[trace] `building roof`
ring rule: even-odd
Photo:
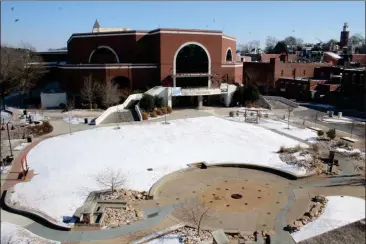
[[[85,37],[106,36],[130,35],[144,35],[165,34],[192,34],[213,35],[220,35],[227,39],[231,40],[236,41],[236,38],[225,35],[222,31],[212,30],[189,29],[181,29],[163,28],[160,28],[149,31],[143,30],[128,30],[122,31],[124,30],[106,32],[100,33],[95,33],[91,32],[85,33],[76,33],[72,34],[68,41],[69,43],[73,38],[78,37]]]
[[[93,29],[96,28],[100,28],[100,26],[98,21],[97,18],[94,24]]]

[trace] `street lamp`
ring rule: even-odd
[[[10,136],[9,125],[10,124],[12,125],[11,130],[14,130],[15,129],[12,123],[9,121],[10,122],[6,123],[7,132],[8,136],[9,145],[11,156],[12,157],[13,157],[13,153],[12,149]]]

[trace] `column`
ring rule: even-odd
[[[201,108],[203,105],[203,96],[198,96],[198,108]]]

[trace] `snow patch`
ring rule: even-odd
[[[349,149],[343,148],[336,148],[336,151],[347,155],[353,155],[358,154],[362,157],[365,158],[365,152],[361,152],[361,150],[357,149],[347,150]]]
[[[0,170],[1,174],[5,174],[8,173],[11,168],[11,165],[7,166],[0,166]]]
[[[127,182],[125,188],[140,191],[148,191],[151,186],[163,176],[186,167],[193,162],[205,161],[209,164],[222,163],[243,163],[254,164],[272,167],[291,172],[298,175],[306,175],[306,170],[283,162],[276,153],[281,146],[292,147],[300,143],[294,140],[249,123],[235,123],[216,117],[205,117],[174,120],[169,120],[170,124],[155,123],[126,125],[117,130],[113,127],[102,127],[60,136],[48,139],[41,142],[28,153],[28,164],[36,175],[30,182],[15,184],[14,192],[11,196],[11,202],[17,202],[23,206],[41,211],[53,218],[62,221],[62,216],[72,216],[77,208],[83,205],[90,191],[103,189],[96,183],[93,177],[102,170],[106,168],[121,170],[126,177]],[[146,171],[151,167],[153,171]]]
[[[363,219],[365,218],[365,200],[360,198],[353,197],[347,196],[327,196],[328,202],[325,207],[323,214],[321,215],[314,221],[301,227],[299,231],[291,234],[295,242],[300,242],[305,240],[322,234],[332,230],[346,225]]]
[[[151,244],[181,244],[182,242],[180,240],[179,236],[176,234],[170,234],[163,236],[159,238],[152,240],[146,243]]]
[[[34,234],[26,229],[14,224],[6,222],[1,222],[1,244],[54,244],[58,244],[62,243],[60,242],[49,240]]]
[[[21,144],[15,147],[14,150],[17,151],[21,151],[22,150],[30,144],[31,143],[21,143]]]

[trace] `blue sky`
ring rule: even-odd
[[[1,1],[1,43],[18,46],[23,42],[32,44],[39,51],[44,51],[50,48],[57,48],[66,46],[66,42],[72,33],[90,32],[96,18],[102,27],[127,27],[137,30],[149,30],[157,28],[178,28],[222,30],[228,35],[236,37],[239,43],[245,43],[252,40],[259,40],[264,47],[266,36],[273,36],[279,39],[292,35],[301,38],[306,42],[318,42],[318,38],[324,42],[332,38],[338,39],[344,22],[348,22],[351,34],[360,33],[364,36],[365,30],[365,2],[333,1],[320,2],[316,1],[307,2],[303,1],[294,2],[286,1],[280,2],[276,1],[266,2],[262,1],[256,2],[241,1],[231,2],[198,1],[174,2],[154,2],[94,1],[59,1],[46,2],[42,1],[35,2],[29,1],[20,2]]]

